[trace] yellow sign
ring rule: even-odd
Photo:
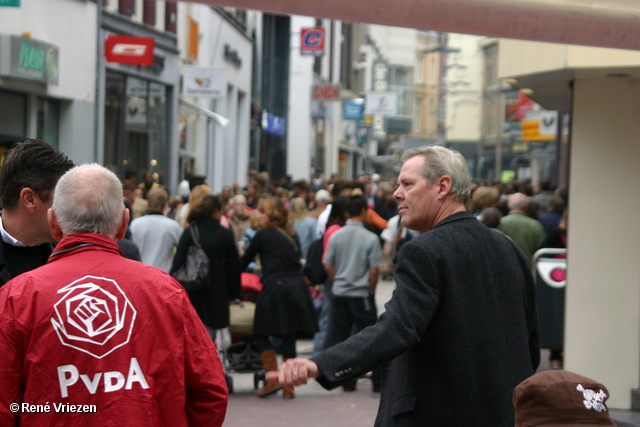
[[[541,122],[538,118],[538,120],[523,120],[521,123],[522,141],[551,141],[555,139],[555,135],[547,133],[548,134],[541,134]]]

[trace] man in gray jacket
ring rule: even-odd
[[[470,193],[470,181],[465,159],[456,152],[437,145],[406,151],[395,195],[404,226],[422,233],[401,248],[395,277],[397,289],[376,324],[321,353],[312,360],[295,359],[285,362],[276,378],[287,387],[306,383],[310,377],[328,389],[379,366],[384,366],[382,392],[376,426],[510,426],[514,425],[513,391],[516,385],[536,371],[540,360],[539,331],[534,281],[525,255],[510,239],[487,228],[464,209]]]

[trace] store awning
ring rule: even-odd
[[[259,10],[279,14],[321,17],[354,22],[361,22],[429,30],[558,43],[640,50],[640,1],[636,0],[415,0],[269,0],[190,0],[207,4]]]
[[[209,117],[215,121],[223,127],[226,127],[230,121],[230,120],[204,107],[198,105],[181,97],[180,99],[180,103],[189,107],[197,110],[201,113]]]

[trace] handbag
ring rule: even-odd
[[[196,225],[189,227],[194,244],[189,247],[186,259],[182,266],[171,275],[185,288],[186,292],[192,292],[208,288],[209,287],[210,267],[210,262],[200,243],[198,230]]]
[[[231,333],[252,334],[253,330],[253,324],[255,315],[256,305],[253,301],[238,301],[235,303],[230,304],[230,317],[229,330]]]

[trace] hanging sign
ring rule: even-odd
[[[182,94],[186,96],[205,97],[221,97],[225,96],[225,90],[226,84],[224,78],[224,69],[220,67],[194,66],[183,66],[183,89]]]
[[[325,34],[325,29],[321,27],[315,27],[311,28],[302,28],[301,31],[300,54],[303,55],[320,56],[324,56]]]

